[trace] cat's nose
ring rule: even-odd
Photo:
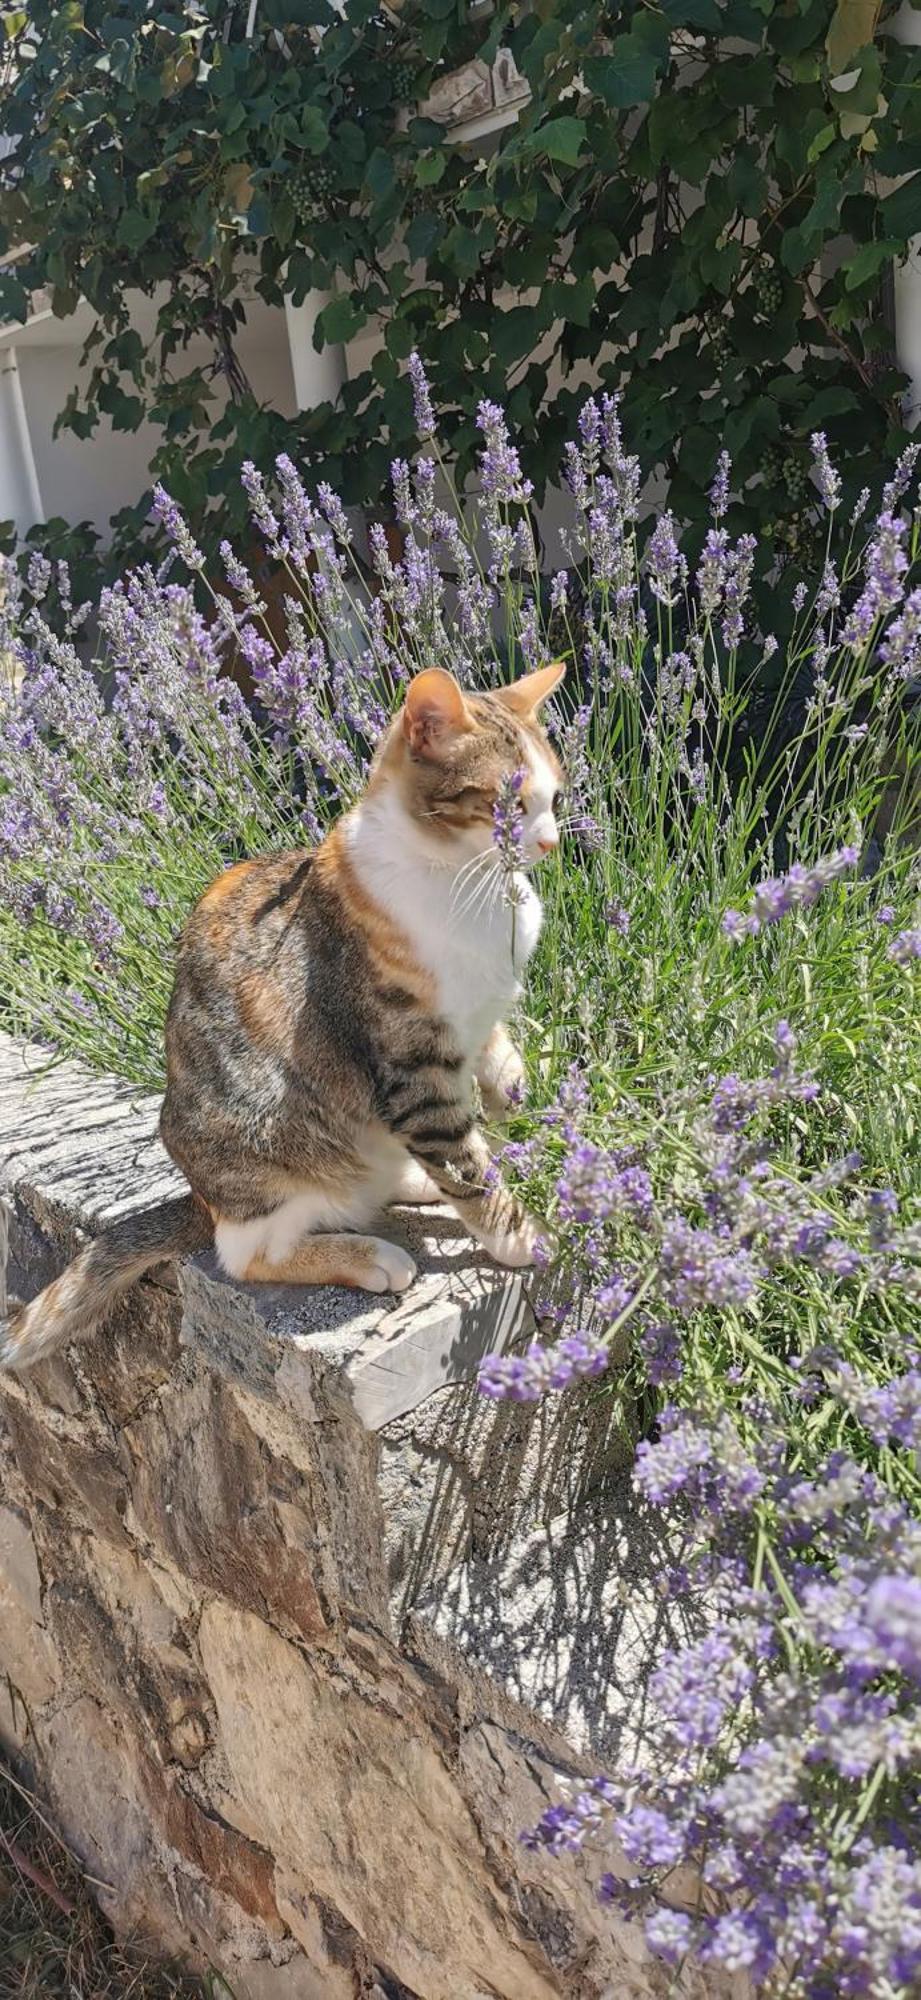
[[[559,835],[556,830],[551,836],[545,836],[537,840],[538,851],[543,855],[547,854],[555,849],[559,846]]]

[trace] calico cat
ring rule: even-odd
[[[243,862],[216,878],[195,908],[182,936],[166,1028],[167,1086],[159,1126],[165,1147],[193,1192],[116,1225],[84,1248],[63,1274],[9,1322],[0,1361],[20,1369],[97,1325],[114,1301],[150,1266],[213,1243],[222,1268],[240,1280],[345,1285],[379,1293],[405,1291],[416,1268],[405,1250],[365,1229],[387,1203],[445,1200],[498,1263],[519,1268],[531,1263],[538,1226],[489,1170],[491,1157],[474,1112],[474,1079],[490,1115],[502,1115],[521,1081],[522,1063],[503,1023],[539,934],[542,908],[525,872],[516,876],[514,902],[503,893],[492,816],[503,778],[522,770],[520,845],[524,870],[558,845],[559,766],[537,715],[565,671],[556,663],[488,694],[466,694],[448,672],[432,668],[417,675],[375,755],[366,791],[317,849]]]

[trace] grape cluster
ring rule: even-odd
[[[800,502],[806,494],[810,483],[808,468],[804,460],[791,454],[783,461],[782,472],[783,483],[792,502]]]
[[[321,161],[304,164],[293,176],[289,184],[290,193],[295,211],[301,223],[310,223],[323,214],[336,187],[335,174],[329,165]]]
[[[708,337],[714,366],[721,371],[730,358],[731,348],[729,333],[724,321],[717,319],[708,323]]]
[[[781,478],[784,464],[783,455],[779,447],[771,444],[763,453],[759,462],[759,469],[766,483],[772,485]]]
[[[390,67],[390,86],[393,99],[397,102],[406,102],[417,96],[416,71],[413,65],[405,61],[395,61]]]
[[[779,311],[782,305],[784,293],[782,280],[774,264],[765,259],[757,267],[754,280],[754,289],[759,313],[766,318],[773,318]]]

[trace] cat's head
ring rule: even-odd
[[[464,692],[451,674],[437,667],[423,671],[410,683],[403,707],[387,739],[381,769],[398,785],[402,801],[428,842],[448,858],[456,853],[459,859],[488,849],[494,841],[494,809],[502,793],[503,780],[520,771],[521,855],[527,867],[559,845],[558,813],[563,781],[561,767],[538,717],[541,706],[561,681],[566,667],[558,662],[524,676],[512,684],[485,693]]]

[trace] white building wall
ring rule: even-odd
[[[0,417],[0,519],[12,518],[23,535],[38,520],[58,515],[75,524],[88,520],[106,540],[112,515],[124,506],[135,505],[150,483],[149,464],[163,437],[157,428],[145,423],[135,432],[116,431],[105,417],[88,441],[66,430],[54,435],[55,422],[80,375],[79,356],[90,321],[88,313],[57,321],[49,314],[15,330],[15,348],[0,335],[0,392],[3,396],[3,363],[8,352],[18,359],[18,382],[36,476],[30,484],[6,434],[13,417]],[[258,399],[291,418],[298,408],[284,311],[255,300],[247,305],[247,320],[236,340],[237,351]],[[214,350],[202,339],[177,358],[176,373],[211,364]],[[131,319],[145,339],[152,339],[156,304],[139,298]],[[227,405],[224,385],[218,378],[214,384],[214,414],[217,419]],[[8,396],[1,411],[13,410]]]

